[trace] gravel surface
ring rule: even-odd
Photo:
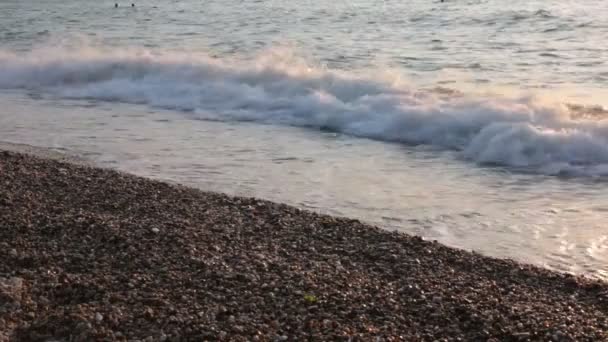
[[[508,260],[493,259],[396,232],[390,232],[349,219],[324,216],[283,205],[252,198],[237,198],[163,183],[112,171],[0,150],[0,341],[111,341],[130,340],[153,341],[291,341],[295,340],[410,341],[595,341],[608,340],[608,284],[562,274]]]

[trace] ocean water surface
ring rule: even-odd
[[[608,230],[603,222],[608,211],[608,51],[608,4],[601,1],[509,1],[509,7],[498,1],[317,1],[138,1],[133,9],[127,2],[74,0],[9,0],[0,2],[0,140],[49,147],[81,155],[100,165],[211,190],[284,202],[323,213],[354,217],[383,227],[416,234],[454,246],[608,280]]]

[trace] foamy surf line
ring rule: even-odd
[[[201,55],[172,53],[156,54],[142,50],[123,50],[119,52],[94,47],[64,48],[38,48],[24,54],[0,51],[0,87],[7,89],[28,89],[66,99],[82,99],[130,103],[180,111],[197,119],[229,121],[249,121],[323,129],[377,140],[416,145],[431,145],[438,148],[458,151],[466,159],[474,163],[506,166],[543,174],[563,174],[579,176],[608,176],[608,122],[602,118],[584,119],[572,115],[567,106],[542,103],[532,97],[514,98],[464,95],[417,90],[395,77],[329,70],[309,64],[286,50],[270,50],[249,61],[223,60]]]
[[[75,164],[93,166],[92,162],[79,155],[67,152],[55,150],[54,149],[24,144],[0,141],[0,151],[7,151],[25,154],[29,154],[40,158],[51,159]]]

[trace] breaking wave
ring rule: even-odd
[[[0,89],[26,89],[63,98],[132,103],[182,111],[198,119],[250,121],[323,129],[377,140],[418,145],[431,145],[437,148],[459,151],[464,158],[479,164],[501,165],[538,173],[592,176],[608,175],[608,122],[601,116],[580,115],[581,107],[577,107],[577,115],[573,115],[572,106],[542,103],[532,97],[511,98],[496,96],[468,95],[453,91],[437,91],[416,89],[387,72],[381,73],[330,70],[309,64],[283,49],[267,51],[247,61],[232,59],[217,59],[198,54],[178,53],[155,54],[145,50],[122,50],[118,52],[103,48],[77,47],[71,48],[42,48],[21,54],[0,50]]]

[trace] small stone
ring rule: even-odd
[[[21,298],[24,288],[24,282],[22,278],[18,277],[4,278],[0,277],[0,304],[4,304],[2,299],[13,307],[16,308],[20,306]]]
[[[155,227],[151,229],[152,232],[156,234],[158,234],[160,231],[160,229]]]
[[[95,319],[97,323],[99,323],[104,320],[102,319],[104,318],[102,314],[98,313],[95,314]]]

